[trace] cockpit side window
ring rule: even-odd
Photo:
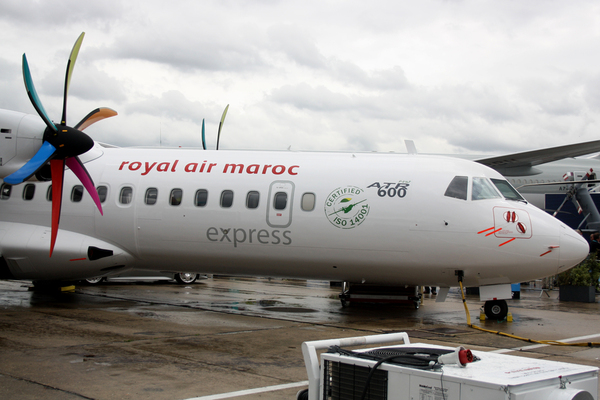
[[[463,200],[467,200],[468,178],[467,176],[455,176],[449,185],[445,192],[445,196],[459,199]]]
[[[513,188],[508,181],[500,179],[491,179],[494,184],[502,194],[507,200],[523,201],[526,202],[526,200],[521,196],[517,190]]]
[[[501,198],[501,196],[492,184],[487,178],[481,177],[473,177],[472,182],[472,193],[471,200],[480,200],[497,198]]]

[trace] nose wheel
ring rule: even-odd
[[[484,305],[484,311],[487,319],[500,321],[505,319],[508,314],[508,306],[506,300],[494,300],[490,301],[486,301]]]

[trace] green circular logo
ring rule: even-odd
[[[354,186],[347,186],[338,188],[331,192],[326,198],[324,211],[329,221],[335,226],[342,229],[352,229],[362,224],[368,215],[370,208],[368,203],[368,199],[364,190]]]

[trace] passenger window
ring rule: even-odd
[[[32,200],[34,196],[35,190],[35,185],[33,184],[26,184],[23,191],[23,199],[26,200]]]
[[[158,195],[158,191],[157,188],[148,188],[145,194],[144,202],[148,205],[152,205],[156,204]]]
[[[75,185],[72,190],[71,193],[71,201],[74,202],[79,202],[82,200],[83,194],[83,186],[81,185]]]
[[[173,189],[170,194],[170,199],[169,201],[171,206],[178,206],[181,204],[182,200],[182,190],[180,189]]]
[[[492,184],[487,178],[481,177],[473,177],[472,182],[472,200],[480,200],[497,198],[501,198],[501,197]]]
[[[52,185],[50,185],[47,190],[46,196],[46,200],[50,202],[51,200],[52,202]]]
[[[120,192],[119,198],[119,202],[122,204],[126,205],[131,203],[132,201],[133,195],[133,191],[132,187],[123,187]]]
[[[277,192],[274,197],[274,209],[278,210],[282,210],[286,208],[287,204],[287,197],[288,197],[287,193],[283,192]]]
[[[316,197],[314,193],[305,193],[302,195],[301,206],[302,210],[307,211],[311,211],[314,209],[316,201]]]
[[[468,176],[455,176],[449,185],[445,193],[445,196],[459,199],[463,200],[467,200]]]
[[[200,189],[196,191],[195,198],[195,205],[198,207],[203,207],[207,205],[208,191],[205,189]]]
[[[233,191],[229,190],[224,190],[221,195],[220,203],[222,208],[228,208],[232,206],[233,202]]]
[[[108,192],[108,188],[105,186],[99,186],[98,188],[97,186],[97,191],[99,198],[100,202],[103,203],[106,201]]]
[[[1,193],[0,195],[1,199],[5,200],[10,198],[11,190],[12,186],[8,184],[2,184],[1,189]]]
[[[258,207],[259,203],[260,195],[258,191],[251,191],[247,193],[246,207],[250,209],[255,209]]]

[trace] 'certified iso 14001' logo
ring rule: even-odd
[[[325,204],[325,213],[329,221],[335,226],[342,229],[350,229],[359,225],[364,221],[368,214],[370,209],[365,191],[355,186],[339,187],[331,192],[327,198]]]

